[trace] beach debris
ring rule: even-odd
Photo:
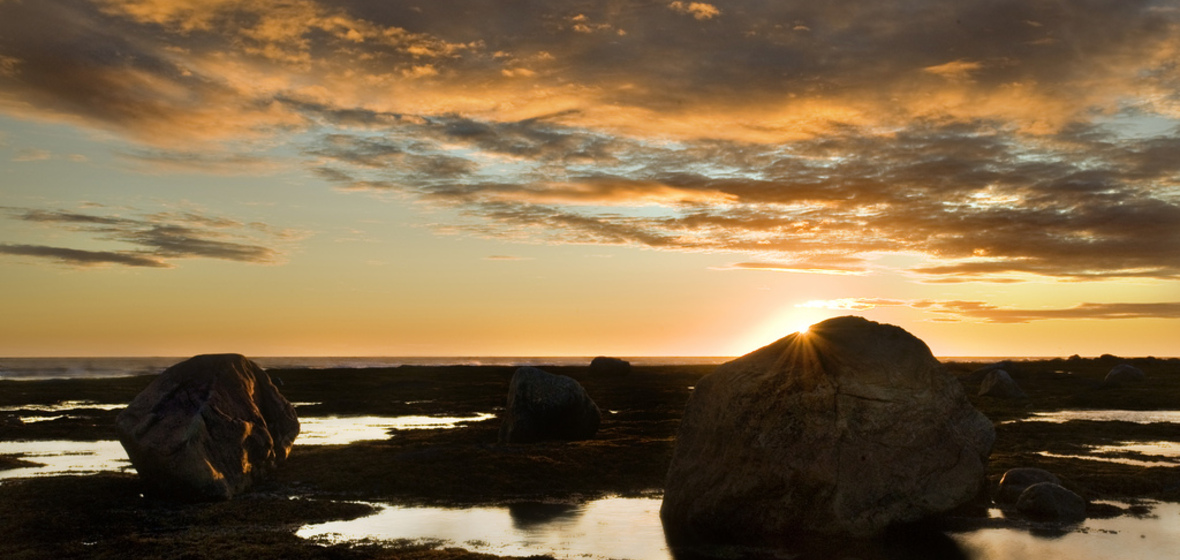
[[[1027,467],[1009,469],[1004,474],[999,483],[994,499],[999,504],[1015,504],[1023,491],[1033,484],[1044,482],[1049,482],[1060,485],[1060,479],[1052,473],[1043,469]]]
[[[1019,399],[1028,398],[1027,395],[1011,377],[1008,372],[1002,369],[997,369],[988,372],[981,382],[978,395],[1006,399]]]
[[[592,373],[617,375],[622,374],[627,374],[631,372],[631,365],[628,361],[618,358],[599,356],[592,359],[589,368]]]
[[[1105,377],[1103,384],[1109,386],[1115,386],[1130,382],[1139,382],[1146,379],[1146,375],[1144,371],[1130,364],[1124,363],[1112,368]]]
[[[195,501],[227,499],[249,490],[255,484],[269,478],[288,456],[299,430],[299,423],[293,406],[279,392],[268,376],[257,364],[238,354],[198,355],[165,370],[118,415],[116,423],[120,441],[149,493],[167,498]]]
[[[925,343],[901,328],[850,316],[830,319],[722,365],[698,383],[686,406],[666,482],[661,515],[670,538],[676,544],[732,542],[748,545],[790,544],[794,538],[819,535],[876,536],[891,524],[913,521],[974,501],[984,487],[987,459],[996,435],[992,423],[969,403],[962,387],[932,355]]]
[[[1016,510],[1034,519],[1069,522],[1084,520],[1086,513],[1086,502],[1082,497],[1058,484],[1051,482],[1040,482],[1028,486],[1020,495],[1016,503]]]
[[[568,376],[552,374],[533,367],[521,367],[516,370],[510,382],[506,406],[499,434],[500,443],[529,443],[548,440],[572,441],[590,439],[596,434],[601,420],[601,412],[580,383]]]

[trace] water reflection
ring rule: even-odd
[[[1153,423],[1180,423],[1180,411],[1159,411],[1101,410],[1070,410],[1068,411],[1046,412],[1033,413],[1028,419],[1015,421],[1035,421],[1057,423],[1062,423],[1074,420],[1107,421],[1117,421],[1146,424]]]
[[[15,406],[4,406],[0,407],[0,412],[64,412],[79,409],[92,409],[108,411],[121,409],[126,407],[126,404],[114,404],[100,403],[93,401],[64,401],[53,404],[26,404]]]
[[[549,523],[566,523],[582,515],[583,511],[577,505],[564,503],[538,503],[526,502],[507,505],[508,513],[512,520],[514,528],[524,531],[530,530]]]
[[[1038,524],[995,526],[948,534],[919,529],[897,531],[878,541],[854,542],[837,539],[805,545],[790,551],[731,547],[667,548],[658,514],[660,498],[611,498],[579,504],[519,504],[508,507],[482,507],[462,509],[380,506],[381,512],[366,518],[304,526],[297,535],[336,542],[369,539],[387,540],[402,539],[436,541],[478,552],[501,555],[606,558],[638,560],[677,560],[790,558],[796,560],[826,560],[830,558],[857,558],[861,560],[889,560],[935,558],[949,560],[1097,560],[1116,557],[1132,557],[1138,560],[1161,560],[1172,557],[1180,542],[1180,504],[1154,504],[1154,516],[1093,519],[1068,527]]]
[[[300,418],[300,432],[296,441],[296,445],[343,445],[365,440],[387,439],[391,430],[455,428],[464,423],[481,421],[494,418],[493,414],[481,413],[468,417],[440,417],[416,416],[384,417],[386,416],[312,417]]]
[[[0,441],[0,455],[15,455],[24,460],[41,464],[37,466],[0,470],[0,480],[20,477],[47,476],[67,474],[87,474],[105,471],[119,471],[132,468],[124,450],[118,441]]]
[[[375,515],[361,519],[304,526],[298,532],[299,537],[343,541],[366,539],[412,539],[439,540],[477,552],[521,556],[548,554],[561,558],[578,557],[641,560],[667,560],[671,558],[666,546],[658,514],[661,500],[657,498],[608,498],[574,505],[536,504],[518,504],[511,507],[444,508],[387,506]]]

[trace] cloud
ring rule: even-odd
[[[483,260],[498,261],[517,261],[534,260],[534,257],[526,257],[507,255],[491,255],[483,258]]]
[[[52,157],[52,153],[46,150],[40,149],[27,148],[19,151],[12,159],[13,162],[25,162],[42,161],[50,159]]]
[[[712,4],[697,2],[690,2],[674,1],[667,5],[672,10],[676,12],[688,15],[692,15],[696,20],[707,20],[720,15],[721,11]]]
[[[869,310],[877,307],[906,306],[936,314],[935,320],[980,320],[991,323],[1025,323],[1044,320],[1058,320],[1171,319],[1180,319],[1180,302],[1120,303],[1081,303],[1073,307],[1050,309],[1026,309],[1003,307],[981,301],[947,300],[901,300],[874,298],[846,298],[833,300],[813,300],[796,307],[842,310]]]
[[[826,261],[782,263],[750,262],[733,263],[723,267],[714,268],[718,270],[758,270],[797,273],[828,274],[835,275],[855,275],[863,273],[863,265],[861,260],[836,257]]]
[[[117,149],[155,171],[261,172],[294,160],[338,190],[391,193],[387,198],[460,216],[438,229],[523,242],[622,245],[659,250],[725,253],[739,268],[841,273],[895,269],[925,282],[1018,282],[1030,279],[1180,278],[1180,141],[1180,67],[1180,13],[1148,2],[901,2],[753,3],[730,9],[703,2],[588,2],[524,0],[512,6],[444,0],[420,4],[295,0],[180,2],[167,0],[0,2],[0,112],[112,132],[128,144]],[[203,236],[143,226],[121,242],[163,252],[173,237],[266,247],[266,243]],[[917,264],[887,266],[889,254]]]
[[[112,264],[135,267],[167,268],[171,266],[158,258],[133,252],[123,252],[93,251],[35,245],[22,245],[0,244],[0,254],[15,256],[25,256],[48,259],[66,264],[83,267],[107,264]]]
[[[981,63],[961,60],[957,60],[938,65],[926,67],[923,71],[943,77],[952,80],[961,80],[969,78],[971,74],[979,70],[984,66]]]
[[[16,256],[38,257],[77,266],[108,264],[138,267],[171,268],[171,259],[206,258],[260,264],[274,264],[280,262],[283,255],[278,249],[261,243],[284,245],[303,237],[302,233],[291,230],[277,229],[263,223],[244,223],[229,218],[212,216],[189,211],[182,212],[168,211],[127,217],[117,214],[101,214],[59,210],[6,208],[10,218],[44,225],[60,231],[89,237],[88,243],[115,243],[134,246],[134,250],[101,251],[30,244],[3,244],[0,253]]]

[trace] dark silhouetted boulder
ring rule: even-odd
[[[702,541],[772,544],[798,536],[831,535],[872,536],[894,523],[910,522],[966,504],[976,498],[984,486],[987,458],[996,434],[991,422],[969,404],[962,388],[921,341],[899,327],[875,323],[859,317],[839,317],[816,324],[807,333],[795,334],[723,365],[697,383],[684,414],[666,484],[661,516],[672,543]]]
[[[1032,518],[1046,520],[1070,522],[1084,520],[1086,510],[1086,502],[1082,497],[1058,484],[1050,482],[1041,482],[1031,485],[1021,493],[1016,503],[1016,510]]]
[[[528,443],[549,440],[569,441],[590,439],[596,434],[601,418],[601,412],[582,386],[575,380],[567,376],[552,374],[533,367],[521,367],[516,370],[510,382],[507,403],[498,438],[503,443]]]
[[[610,357],[599,356],[594,358],[589,365],[591,373],[615,375],[626,374],[631,372],[631,363],[622,359]]]
[[[1034,484],[1045,482],[1057,484],[1061,482],[1057,476],[1045,470],[1037,468],[1014,468],[1005,472],[999,483],[995,498],[995,502],[1003,504],[1014,504],[1025,489]]]
[[[1027,395],[1010,376],[1007,371],[1000,369],[989,371],[981,382],[978,395],[1007,399],[1018,399],[1027,398]]]
[[[991,363],[966,373],[962,373],[958,375],[958,379],[963,383],[965,387],[978,387],[987,376],[987,375],[994,371],[1003,370],[1010,372],[1015,370],[1015,364],[1009,360],[1002,360],[1002,361]]]
[[[299,432],[299,423],[294,408],[278,391],[266,373],[253,362],[238,354],[198,355],[165,370],[117,416],[116,427],[122,444],[149,492],[164,497],[185,500],[210,500],[227,499],[250,489],[255,483],[265,480],[285,461]]]
[[[1114,367],[1109,371],[1104,380],[1104,384],[1113,386],[1125,383],[1133,383],[1145,380],[1146,376],[1145,372],[1138,368],[1129,364],[1124,363]]]

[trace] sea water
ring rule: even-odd
[[[122,357],[16,358],[0,358],[0,379],[32,380],[78,378],[105,378],[155,374],[188,358],[182,357]],[[593,358],[581,356],[534,357],[338,357],[250,357],[263,368],[290,369],[368,368],[382,368],[404,366],[504,366],[508,367],[531,366],[587,366]],[[717,365],[733,358],[727,357],[623,357],[634,365],[640,366]]]

